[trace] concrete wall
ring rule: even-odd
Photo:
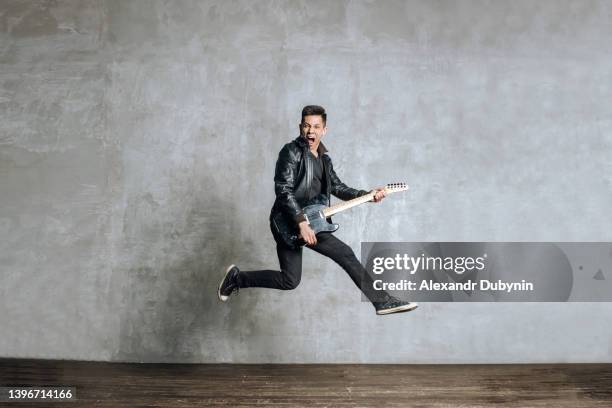
[[[244,290],[227,304],[218,304],[214,292],[224,266],[233,261],[247,269],[279,267],[266,220],[274,197],[272,179],[277,153],[282,144],[296,136],[301,106],[318,102],[329,110],[329,131],[325,139],[340,176],[350,185],[367,188],[395,181],[408,181],[412,191],[336,218],[343,225],[338,234],[358,252],[361,241],[612,241],[612,108],[612,4],[607,1],[102,1],[1,1],[0,10],[0,356],[150,362],[612,362],[612,303],[427,303],[408,315],[377,317],[344,272],[331,261],[307,251],[302,283],[296,291]]]

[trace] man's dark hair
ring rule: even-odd
[[[303,108],[302,113],[302,119],[301,117],[302,122],[304,121],[304,117],[306,116],[315,115],[321,116],[324,125],[326,124],[326,120],[327,116],[324,108],[320,106],[316,105],[308,105]]]

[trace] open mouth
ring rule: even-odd
[[[317,138],[313,135],[307,135],[307,139],[309,143],[314,143],[316,139]]]

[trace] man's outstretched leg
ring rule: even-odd
[[[230,265],[227,269],[218,287],[218,296],[221,301],[227,301],[229,297],[233,292],[237,292],[240,288],[257,287],[285,290],[291,290],[296,288],[300,284],[302,269],[302,248],[296,249],[291,249],[277,243],[277,253],[281,271],[275,270],[240,271],[238,267],[234,265]]]
[[[312,247],[312,249],[330,258],[340,265],[348,274],[357,287],[361,290],[374,306],[378,315],[383,315],[387,314],[412,311],[417,308],[418,304],[414,302],[406,302],[389,295],[383,291],[374,290],[372,278],[368,275],[366,270],[356,257],[352,249],[346,244],[332,234],[317,234],[317,244]]]

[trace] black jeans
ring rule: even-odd
[[[241,271],[238,277],[239,288],[260,287],[287,290],[295,289],[300,283],[302,271],[302,248],[296,249],[291,249],[277,243],[277,253],[281,270]],[[354,283],[372,303],[388,301],[389,296],[386,292],[373,289],[373,281],[359,261],[350,247],[330,233],[319,233],[317,237],[317,244],[309,248],[332,259],[337,263],[347,272]]]

